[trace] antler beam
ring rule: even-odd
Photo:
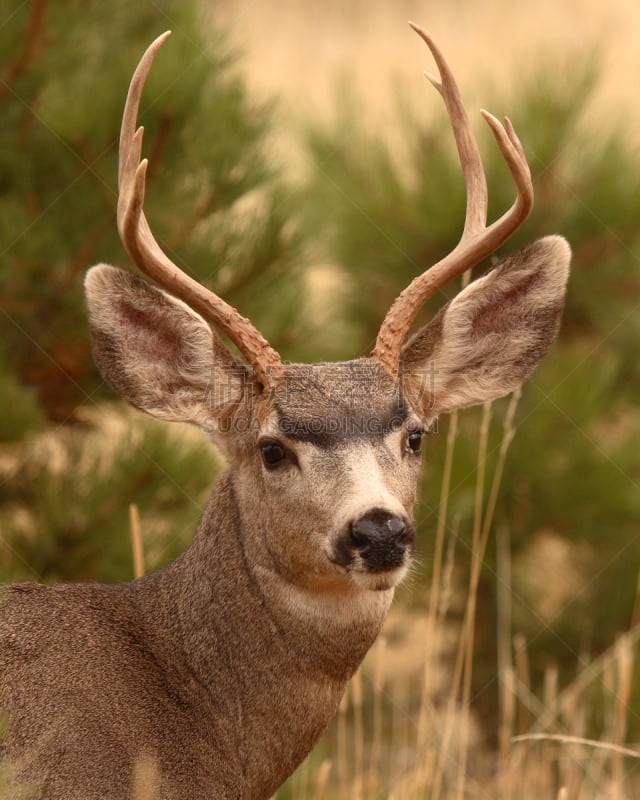
[[[442,53],[429,34],[414,23],[408,23],[429,47],[440,72],[440,79],[426,72],[427,77],[442,96],[450,118],[467,190],[466,218],[461,239],[453,251],[411,282],[392,304],[380,328],[372,357],[379,361],[391,374],[396,375],[399,367],[401,349],[416,316],[425,302],[450,281],[495,251],[525,221],[533,205],[533,189],[530,171],[522,146],[509,119],[505,119],[504,127],[495,117],[485,111],[481,112],[491,129],[515,183],[517,195],[512,207],[497,220],[487,227],[486,223],[488,199],[486,179],[477,143],[452,72]]]
[[[144,128],[136,127],[142,91],[156,53],[170,34],[169,30],[157,38],[146,50],[133,75],[125,105],[121,129],[119,153],[119,192],[117,216],[120,237],[134,264],[143,272],[172,294],[182,300],[225,333],[252,365],[258,379],[264,386],[269,385],[269,373],[281,365],[280,357],[256,328],[233,307],[185,273],[166,256],[152,234],[143,210],[148,160],[140,158]]]

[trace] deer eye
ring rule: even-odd
[[[268,440],[266,441],[260,442],[258,446],[261,452],[263,463],[267,469],[273,469],[275,468],[287,460],[287,452],[283,446],[278,442],[273,440]]]
[[[413,431],[408,434],[407,439],[407,449],[411,452],[417,455],[421,453],[422,433],[421,431]]]

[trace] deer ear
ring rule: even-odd
[[[473,282],[446,306],[404,346],[402,353],[402,382],[405,393],[416,409],[427,418],[497,398],[512,391],[528,378],[551,346],[559,328],[571,255],[567,242],[562,237],[552,236],[537,241],[512,255],[486,275]]]
[[[102,264],[89,269],[85,281],[85,290],[95,359],[104,377],[114,389],[133,405],[155,417],[165,420],[191,422],[209,430],[230,405],[240,403],[249,373],[246,367],[235,360],[220,338],[199,315],[182,302],[127,271]]]

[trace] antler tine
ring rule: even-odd
[[[258,379],[266,387],[269,383],[269,376],[282,365],[280,357],[256,328],[234,308],[186,274],[165,255],[152,234],[143,210],[146,181],[147,159],[140,160],[144,128],[136,129],[137,119],[142,91],[156,53],[170,34],[170,30],[155,39],[145,52],[133,75],[125,105],[121,129],[119,152],[119,170],[118,227],[120,237],[134,264],[143,272],[172,294],[182,300],[225,333],[252,365]]]
[[[399,367],[401,349],[417,313],[427,300],[450,281],[492,253],[524,222],[533,205],[533,190],[530,172],[522,146],[510,121],[506,118],[504,128],[499,121],[486,111],[481,112],[492,131],[513,178],[518,195],[510,209],[487,228],[486,222],[488,197],[486,179],[478,146],[452,72],[442,53],[428,33],[410,21],[410,25],[427,44],[439,69],[440,80],[427,73],[427,77],[443,97],[452,126],[467,191],[466,217],[461,239],[452,252],[416,278],[401,293],[391,306],[380,328],[372,357],[379,361],[391,374],[396,375]]]
[[[467,201],[465,225],[465,231],[483,227],[486,221],[488,202],[487,185],[479,149],[471,128],[471,125],[453,74],[441,51],[430,35],[416,24],[409,22],[410,26],[427,44],[439,69],[440,80],[431,74],[425,72],[426,76],[442,96],[450,119],[467,189]]]

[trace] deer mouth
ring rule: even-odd
[[[385,591],[394,588],[399,585],[406,575],[409,569],[410,561],[408,558],[405,563],[399,567],[380,570],[363,570],[355,568],[347,569],[347,573],[351,581],[362,588],[372,591]]]

